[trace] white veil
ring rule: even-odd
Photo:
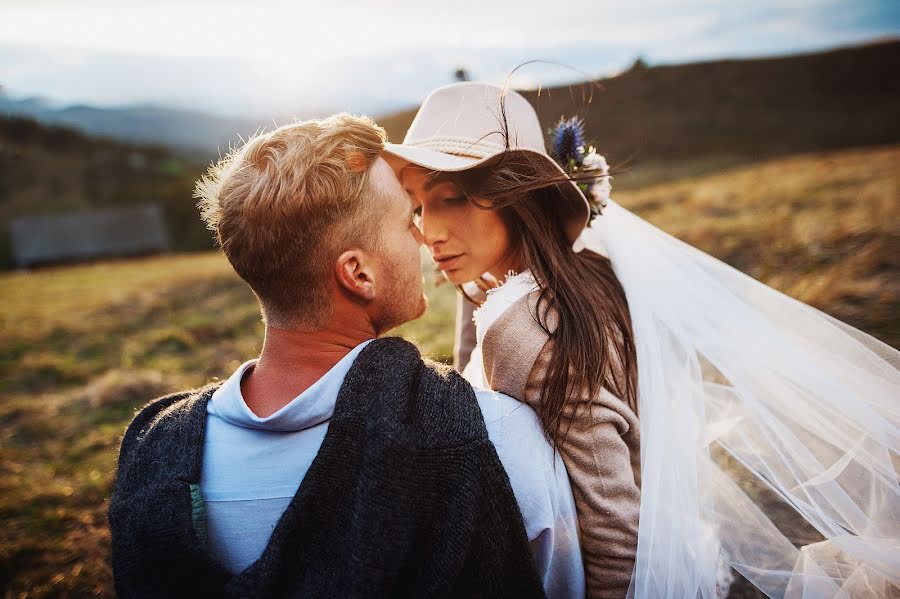
[[[611,201],[580,238],[585,247],[608,256],[628,298],[637,349],[639,414],[641,422],[642,499],[636,564],[629,597],[716,598],[718,565],[727,563],[770,597],[834,597],[887,596],[900,589],[900,492],[896,467],[900,444],[900,352],[809,306],[784,295],[662,231]],[[793,542],[770,520],[772,497],[780,498],[793,520],[805,520],[819,535]]]

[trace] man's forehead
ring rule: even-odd
[[[405,159],[385,151],[381,151],[380,158],[382,159],[388,164],[397,176],[398,176],[403,167],[409,164]]]
[[[383,199],[391,205],[385,208],[393,209],[397,207],[404,212],[408,210],[412,200],[403,188],[394,171],[385,160],[379,158],[373,163],[370,183]]]
[[[375,159],[370,169],[370,178],[380,187],[388,187],[394,185],[398,185],[398,181],[396,172],[388,161],[382,155]]]

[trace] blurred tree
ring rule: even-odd
[[[454,75],[456,81],[461,82],[465,82],[470,80],[469,72],[466,68],[460,67],[455,70]]]
[[[629,70],[630,71],[642,71],[647,69],[648,67],[647,63],[643,56],[638,55]]]

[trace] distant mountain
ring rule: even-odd
[[[230,143],[239,142],[239,136],[246,137],[261,128],[272,128],[272,119],[237,119],[216,116],[197,111],[190,111],[147,105],[141,105],[117,108],[101,108],[84,105],[76,105],[59,108],[40,98],[15,99],[0,94],[0,115],[30,117],[47,124],[68,126],[93,135],[134,142],[162,144],[189,154],[205,161],[219,150],[224,154]]]

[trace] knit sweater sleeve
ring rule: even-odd
[[[206,410],[200,410],[200,393],[212,393],[209,387],[204,389],[168,395],[151,401],[140,410],[126,430],[120,449],[116,476],[109,502],[107,515],[111,533],[111,560],[116,591],[119,597],[143,597],[174,596],[160,589],[170,589],[178,580],[179,596],[207,595],[225,578],[205,555],[202,546],[181,542],[196,535],[191,515],[190,483],[193,478],[197,455],[190,442],[197,438],[195,425],[201,422]],[[216,570],[215,575],[203,575]],[[212,586],[205,586],[214,579]],[[170,417],[177,412],[179,417]]]

